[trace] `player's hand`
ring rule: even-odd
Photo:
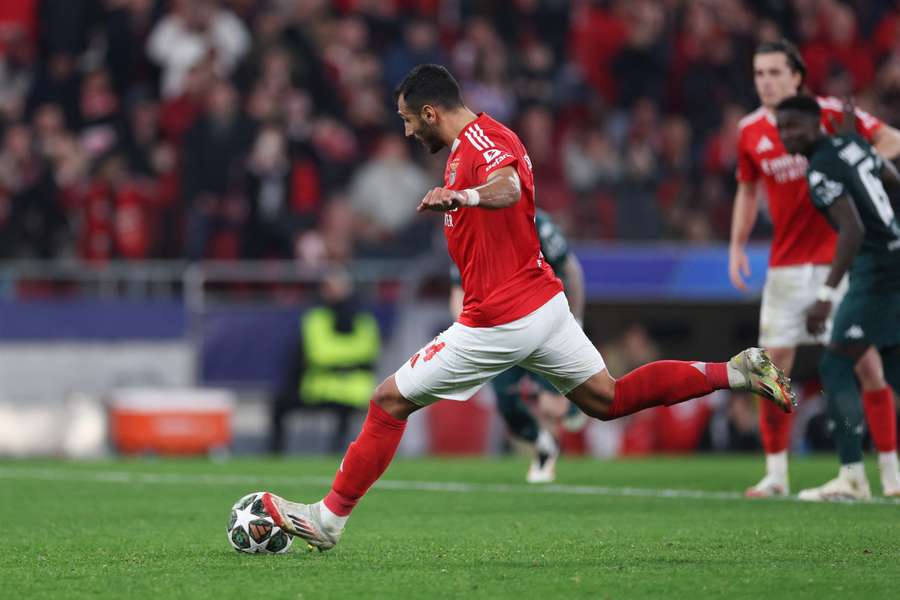
[[[737,290],[746,291],[746,287],[745,278],[750,278],[751,272],[748,258],[743,248],[731,247],[729,251],[729,276],[732,284]]]
[[[832,131],[837,135],[845,135],[852,134],[857,132],[856,123],[856,111],[855,102],[852,97],[846,97],[842,99],[843,108],[842,113],[842,119],[839,123],[828,113],[828,118]]]
[[[428,210],[444,212],[463,206],[466,196],[460,192],[442,187],[433,189],[425,195],[417,207],[417,212],[422,212]]]
[[[812,306],[807,313],[806,326],[808,332],[812,335],[819,335],[824,333],[827,319],[831,312],[832,302],[817,300]]]

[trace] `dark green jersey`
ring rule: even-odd
[[[875,286],[884,291],[891,289],[900,289],[900,224],[895,216],[891,202],[880,178],[883,160],[870,144],[856,134],[825,137],[818,143],[810,159],[807,174],[811,198],[815,206],[827,215],[828,209],[835,200],[845,194],[851,198],[855,205],[865,229],[863,244],[851,268],[851,285]]]
[[[556,276],[563,280],[565,286],[565,281],[562,277],[562,268],[565,263],[569,253],[569,248],[567,240],[548,214],[542,210],[536,209],[535,223],[541,246],[541,251],[546,261],[553,269]],[[461,279],[457,265],[451,265],[451,281],[453,285],[461,285]]]

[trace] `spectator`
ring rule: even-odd
[[[291,164],[288,156],[286,139],[280,128],[270,125],[260,128],[249,157],[247,185],[248,213],[244,226],[242,238],[243,256],[250,259],[273,258],[289,259],[294,257],[295,238],[303,222],[292,204],[295,193],[292,189]]]
[[[0,211],[2,226],[0,238],[0,255],[6,258],[36,258],[49,259],[59,254],[65,246],[67,230],[67,217],[58,200],[58,191],[49,166],[36,151],[31,129],[27,125],[17,124],[8,128],[4,136],[0,162],[0,203],[4,208]]]
[[[187,223],[187,254],[189,259],[196,260],[205,257],[211,239],[218,233],[234,234],[230,241],[232,254],[236,253],[237,239],[236,232],[244,216],[245,208],[243,196],[243,165],[252,140],[253,125],[240,111],[236,89],[227,81],[219,80],[213,85],[209,95],[206,114],[198,120],[185,137],[183,181],[183,191],[188,212]]]
[[[415,206],[429,188],[429,182],[423,171],[410,160],[406,144],[398,134],[386,134],[379,141],[374,156],[361,167],[351,182],[350,191],[351,202],[357,218],[357,232],[369,251],[390,255],[407,255],[421,250],[425,241],[422,237],[427,219],[420,218],[415,211]]]
[[[404,28],[403,41],[393,45],[385,55],[384,64],[385,81],[390,89],[394,89],[412,68],[419,64],[426,63],[445,63],[444,55],[438,45],[438,33],[435,27],[431,22],[421,19],[412,19]]]
[[[818,17],[819,26],[814,38],[801,48],[808,69],[806,83],[814,90],[821,89],[830,73],[836,66],[845,70],[851,75],[854,93],[870,83],[874,77],[874,65],[868,43],[860,37],[855,16],[852,7],[838,2],[827,3],[825,10]]]
[[[147,54],[162,70],[161,92],[164,98],[176,97],[184,92],[186,74],[200,62],[210,61],[216,73],[220,76],[226,77],[234,70],[242,56],[248,52],[250,45],[249,34],[242,22],[231,12],[218,6],[213,0],[173,0],[173,10],[161,19],[151,32],[147,44]]]

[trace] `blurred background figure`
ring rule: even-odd
[[[284,384],[276,396],[272,406],[270,448],[272,452],[281,453],[286,449],[285,428],[285,416],[295,410],[323,410],[335,414],[336,423],[329,442],[329,452],[336,453],[343,451],[349,432],[351,420],[355,415],[363,415],[376,384],[374,368],[379,357],[381,342],[378,324],[373,315],[359,306],[350,275],[344,270],[333,270],[325,275],[319,289],[321,304],[304,312],[300,320],[300,337],[287,369]]]

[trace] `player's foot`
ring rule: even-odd
[[[788,496],[789,492],[789,485],[786,477],[781,477],[767,473],[757,484],[749,488],[745,492],[745,497],[750,498],[767,498]]]
[[[267,492],[263,494],[263,503],[266,511],[281,529],[294,536],[304,539],[307,543],[310,549],[316,548],[321,551],[329,550],[337,544],[343,532],[342,528],[329,527],[324,521],[321,502],[310,505],[292,502]]]
[[[798,495],[799,500],[820,502],[827,501],[863,501],[871,499],[871,494],[867,478],[850,478],[841,474],[836,478],[829,481],[822,486],[803,490]]]
[[[879,453],[879,461],[880,480],[883,494],[886,497],[900,498],[900,466],[897,455],[896,450]]]
[[[881,464],[880,477],[882,492],[885,497],[900,498],[900,474],[895,465],[886,466]]]
[[[771,360],[765,351],[759,348],[748,348],[732,358],[728,361],[729,379],[734,389],[750,391],[762,396],[775,404],[785,412],[790,414],[798,403],[791,387],[790,380]]]
[[[552,483],[556,479],[555,465],[560,452],[559,444],[552,434],[547,431],[542,429],[539,433],[535,446],[535,456],[526,475],[526,481],[529,483]]]

